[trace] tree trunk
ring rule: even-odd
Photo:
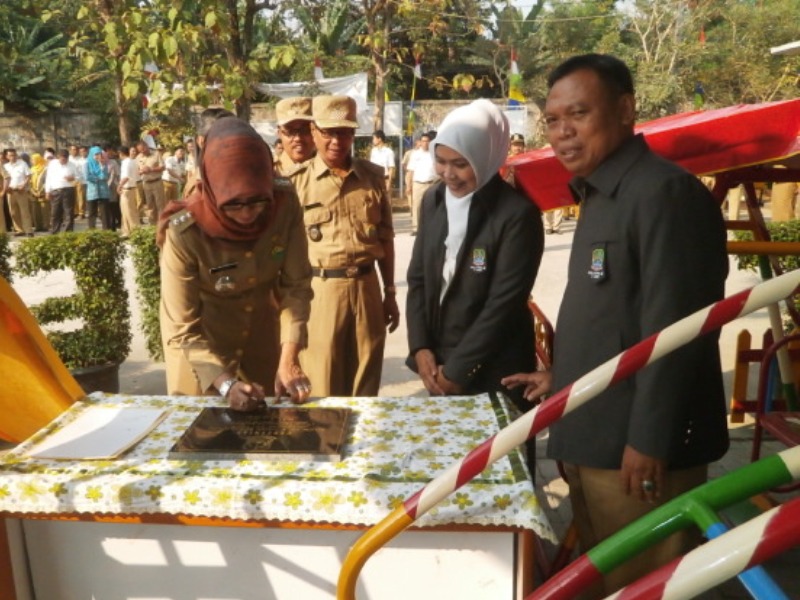
[[[122,89],[122,77],[120,73],[115,72],[114,77],[115,111],[117,116],[120,138],[122,145],[129,146],[132,144],[131,127],[126,109],[126,103]]]

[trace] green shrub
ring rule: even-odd
[[[793,220],[781,222],[768,222],[767,227],[772,241],[791,242],[796,242],[800,241],[800,220]],[[759,271],[759,260],[757,255],[739,255],[737,258],[738,269],[745,270]],[[800,268],[800,256],[792,255],[778,257],[778,262],[785,272]],[[753,235],[751,231],[735,231],[735,239],[738,241],[753,241]]]
[[[130,351],[131,337],[129,298],[124,283],[123,263],[125,248],[123,241],[115,232],[104,230],[91,230],[83,232],[45,236],[23,240],[15,247],[16,271],[22,276],[33,276],[40,272],[68,269],[73,271],[78,291],[71,296],[49,298],[37,305],[31,307],[31,311],[44,328],[48,338],[67,367],[73,369],[102,365],[123,363]],[[75,319],[83,320],[83,327],[73,331],[48,330],[47,325]]]
[[[134,229],[130,235],[128,241],[135,273],[136,292],[141,310],[142,329],[145,336],[145,342],[148,354],[153,360],[159,361],[163,360],[163,351],[160,328],[159,310],[160,300],[160,276],[159,253],[155,240],[156,226],[146,226]]]
[[[0,232],[0,275],[10,283],[12,280],[12,273],[10,265],[11,252],[9,235]]]

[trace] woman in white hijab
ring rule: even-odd
[[[409,348],[408,367],[417,372],[430,395],[451,395],[498,391],[509,392],[499,383],[503,376],[515,373],[524,365],[534,371],[536,366],[532,317],[527,304],[542,256],[544,239],[540,211],[531,201],[504,181],[497,172],[507,158],[509,143],[509,124],[502,111],[488,100],[479,100],[454,110],[446,116],[431,147],[439,183],[428,190],[422,202],[420,225],[407,275],[408,286],[407,317]],[[511,398],[523,409],[529,408],[516,389]]]

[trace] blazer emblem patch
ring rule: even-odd
[[[601,281],[605,279],[607,274],[606,265],[606,253],[604,247],[597,247],[592,249],[590,268],[588,272],[589,278],[595,281]]]
[[[482,248],[474,248],[472,252],[472,262],[469,268],[475,272],[483,272],[487,269],[486,260],[486,250]]]

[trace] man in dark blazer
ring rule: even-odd
[[[568,282],[559,312],[555,336],[552,383],[539,373],[505,380],[510,385],[527,384],[526,397],[532,397],[549,388],[559,390],[632,345],[722,297],[728,269],[724,225],[719,207],[697,177],[652,153],[641,135],[634,135],[635,101],[631,75],[625,64],[612,56],[591,54],[571,58],[550,73],[545,114],[547,138],[563,165],[574,175],[569,185],[581,209],[570,258]],[[708,463],[720,458],[729,447],[717,332],[713,332],[673,352],[611,388],[551,426],[547,455],[565,463],[574,515],[584,552],[661,503],[705,482]],[[674,536],[605,577],[603,597],[689,549],[694,541],[689,533]]]

